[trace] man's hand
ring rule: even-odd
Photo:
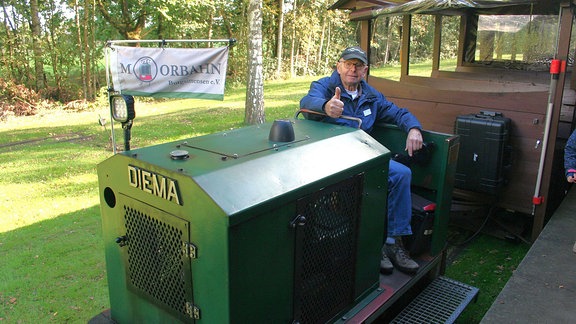
[[[334,118],[338,118],[342,115],[344,104],[340,99],[341,91],[340,87],[336,87],[335,90],[335,94],[325,105],[324,110],[326,114],[330,117]]]
[[[419,129],[415,128],[411,128],[407,136],[406,143],[406,149],[405,149],[408,153],[409,156],[413,156],[413,153],[418,150],[422,148],[423,138],[422,140],[422,135]]]
[[[566,170],[566,178],[569,183],[576,183],[576,169],[571,168]]]

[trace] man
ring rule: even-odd
[[[565,146],[564,159],[565,174],[568,182],[572,183],[576,182],[576,175],[575,177],[576,169],[576,129],[570,136]]]
[[[307,95],[300,100],[300,107],[324,113],[328,115],[322,121],[343,125],[357,126],[354,121],[338,118],[343,115],[360,118],[362,122],[361,128],[369,134],[375,123],[380,121],[397,125],[408,133],[406,141],[406,150],[410,156],[422,147],[421,124],[408,110],[398,107],[387,99],[379,92],[364,81],[368,68],[368,62],[366,54],[359,46],[346,48],[343,52],[332,75],[313,82]],[[390,161],[388,185],[388,207],[387,238],[382,250],[381,272],[387,274],[392,273],[394,266],[402,272],[411,273],[417,272],[419,265],[410,258],[402,243],[402,236],[411,235],[411,198],[410,193],[411,169],[395,161]]]
[[[569,183],[576,183],[576,129],[570,136],[565,146],[564,158],[564,162],[565,172],[566,178]],[[576,242],[573,246],[573,252],[576,253]]]

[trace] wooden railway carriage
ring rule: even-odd
[[[397,104],[410,109],[420,120],[426,129],[447,133],[455,133],[455,121],[459,116],[488,111],[498,113],[511,120],[506,166],[506,180],[496,194],[456,188],[454,197],[479,201],[488,201],[502,208],[532,216],[532,241],[538,236],[548,218],[564,196],[567,188],[562,163],[564,143],[574,126],[575,84],[573,70],[573,52],[574,44],[572,34],[574,2],[569,0],[482,0],[478,1],[440,0],[405,0],[383,1],[341,0],[332,5],[331,9],[349,10],[351,20],[360,22],[361,29],[359,43],[369,53],[370,67],[368,82]],[[426,75],[414,75],[411,70],[422,56],[423,47],[412,22],[416,19],[427,22],[434,32],[428,58],[432,62]],[[380,76],[378,66],[398,52],[402,72],[394,80]],[[401,39],[400,48],[391,48],[390,40],[396,33]],[[551,76],[551,66],[558,71]],[[448,49],[458,49],[453,55]],[[444,59],[453,56],[453,61]],[[460,159],[469,158],[461,155]]]

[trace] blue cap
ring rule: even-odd
[[[364,50],[363,50],[358,46],[352,46],[354,47],[349,47],[344,50],[341,55],[341,58],[345,60],[356,59],[361,60],[364,64],[368,64],[367,56]]]

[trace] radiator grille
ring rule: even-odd
[[[353,304],[354,292],[354,284],[357,238],[363,182],[363,177],[358,175],[302,199],[298,203],[298,213],[306,218],[305,224],[298,227],[296,235],[295,304],[294,314],[295,322],[304,323],[318,323],[325,322],[333,317],[346,306]]]
[[[127,241],[127,258],[128,262],[127,271],[129,285],[133,290],[180,317],[184,316],[189,318],[189,304],[186,299],[187,295],[187,268],[185,264],[186,256],[183,250],[188,237],[185,224],[175,221],[174,225],[160,219],[168,217],[156,217],[130,207],[125,206],[125,221]]]

